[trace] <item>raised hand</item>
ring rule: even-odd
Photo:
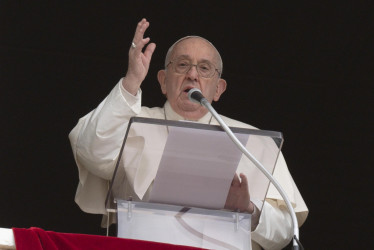
[[[129,56],[128,69],[125,77],[122,82],[124,88],[131,94],[135,95],[140,87],[141,84],[147,75],[152,55],[156,47],[155,43],[148,44],[150,40],[150,37],[144,38],[144,34],[149,26],[149,23],[144,17],[138,24],[136,28],[135,34],[131,45],[129,51]]]

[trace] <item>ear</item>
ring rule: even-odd
[[[162,93],[165,95],[166,95],[166,84],[165,82],[166,74],[165,70],[159,70],[157,76],[158,81],[160,85]]]
[[[218,101],[221,95],[225,92],[227,85],[226,81],[224,79],[220,78],[217,85],[215,94],[213,98],[214,101]]]

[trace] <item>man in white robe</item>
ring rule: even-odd
[[[158,72],[158,79],[162,92],[168,98],[163,108],[149,108],[141,106],[141,91],[140,87],[147,74],[152,55],[156,46],[153,42],[149,44],[150,38],[144,38],[144,33],[150,24],[144,19],[138,23],[133,41],[129,51],[129,61],[127,73],[95,110],[80,119],[78,123],[69,136],[79,172],[79,182],[75,200],[82,210],[89,213],[95,213],[106,214],[104,202],[113,173],[127,125],[131,117],[137,116],[171,120],[189,120],[209,124],[219,124],[202,105],[189,101],[187,91],[192,88],[199,88],[209,102],[218,101],[221,95],[226,89],[226,81],[220,77],[222,70],[222,60],[216,48],[208,41],[200,37],[186,37],[179,40],[169,49],[165,62],[165,69]],[[226,202],[225,209],[238,210],[252,214],[252,249],[280,249],[289,243],[293,235],[291,218],[282,198],[271,184],[263,204],[251,200],[246,176],[239,172],[233,181]],[[299,226],[304,222],[308,214],[308,210],[292,178],[281,154],[274,170],[274,176],[286,191],[296,212]],[[149,190],[156,170],[152,171],[135,173],[129,183],[133,183],[130,192],[137,199],[146,201],[149,197]],[[254,127],[229,118],[223,117],[228,126],[250,128]],[[262,204],[262,211],[258,211]]]

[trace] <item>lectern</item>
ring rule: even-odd
[[[251,214],[235,211],[228,211],[223,209],[232,179],[236,173],[243,173],[247,176],[251,193],[251,200],[261,209],[270,182],[253,163],[242,154],[230,140],[219,126],[182,121],[174,121],[137,117],[133,117],[129,122],[120,151],[106,200],[106,209],[109,214],[115,214],[117,219],[117,237],[168,243],[214,249],[251,249]],[[245,128],[231,128],[239,140],[256,159],[272,174],[284,140],[280,132],[269,131]]]

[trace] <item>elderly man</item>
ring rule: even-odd
[[[172,120],[189,120],[207,124],[218,124],[206,108],[189,100],[187,93],[190,88],[199,88],[209,102],[218,101],[221,95],[225,90],[227,85],[225,80],[221,78],[222,66],[222,60],[216,48],[204,38],[193,36],[184,37],[171,46],[166,56],[165,69],[159,71],[157,76],[162,93],[168,98],[163,108],[149,108],[141,106],[141,85],[147,74],[152,55],[156,47],[155,43],[149,43],[150,38],[144,38],[144,34],[150,24],[144,19],[138,23],[132,44],[129,51],[129,60],[127,74],[115,87],[104,101],[94,110],[82,118],[71,132],[69,136],[78,168],[80,181],[78,187],[75,200],[82,210],[89,213],[105,213],[104,203],[109,181],[112,176],[116,160],[118,156],[125,129],[131,117],[138,116]],[[263,204],[262,212],[258,211],[261,204],[255,204],[251,201],[246,175],[239,173],[233,180],[225,206],[226,209],[245,211],[252,214],[252,248],[279,249],[288,244],[292,237],[292,225],[290,216],[279,194],[271,187]],[[297,217],[300,225],[305,221],[308,211],[302,198],[288,171],[282,155],[274,169],[274,175],[285,188],[297,213]],[[230,126],[238,127],[253,128],[252,126],[222,116],[224,121]],[[146,200],[148,191],[143,194],[134,189],[135,199]]]

